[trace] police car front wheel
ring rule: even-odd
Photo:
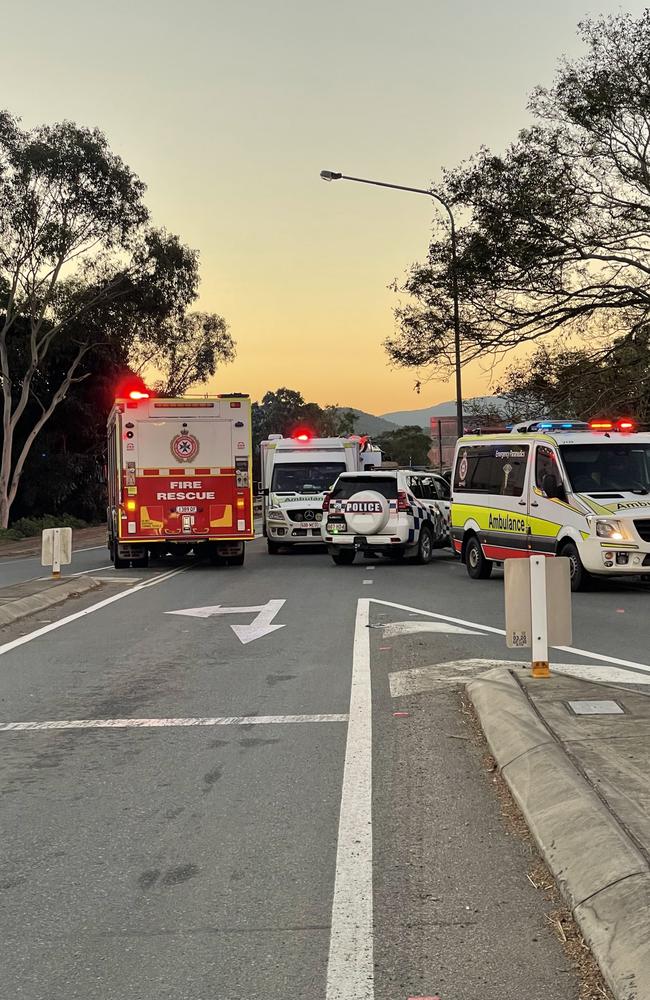
[[[469,576],[473,579],[486,579],[490,577],[493,566],[493,562],[485,558],[481,545],[477,537],[473,535],[467,543],[465,553],[465,562]]]

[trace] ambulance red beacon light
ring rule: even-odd
[[[206,555],[216,564],[226,561],[232,565],[244,565],[244,541],[254,539],[251,454],[251,397],[237,393],[207,397],[157,398],[142,385],[123,385],[108,418],[107,474],[108,486],[108,545],[115,568],[148,565],[149,557],[168,553]]]

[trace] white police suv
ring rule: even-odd
[[[330,492],[325,496],[321,534],[335,563],[341,565],[352,564],[358,551],[372,555],[382,555],[397,559],[412,555],[420,563],[430,563],[434,548],[449,544],[449,525],[450,497],[449,485],[444,478],[433,473],[409,470],[378,470],[378,471],[341,474]]]

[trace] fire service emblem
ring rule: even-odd
[[[176,435],[171,442],[171,454],[180,462],[188,463],[195,459],[199,452],[199,441],[194,435],[186,432]]]

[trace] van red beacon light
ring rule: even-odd
[[[617,422],[617,429],[622,432],[632,432],[636,430],[636,423],[629,418],[620,418]]]
[[[133,400],[137,400],[146,399],[150,398],[150,394],[148,392],[144,392],[139,390],[131,390],[128,394],[129,398]]]
[[[302,442],[309,442],[312,438],[312,433],[308,429],[304,428],[297,428],[292,435],[295,440]]]

